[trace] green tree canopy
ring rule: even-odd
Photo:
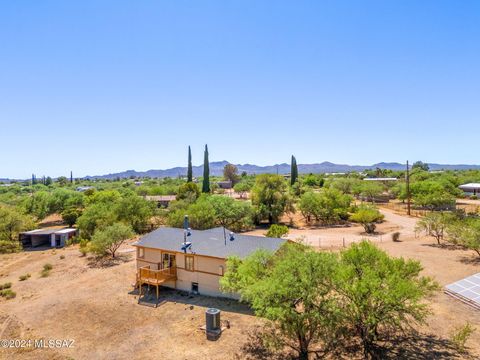
[[[308,359],[309,354],[321,354],[335,341],[338,328],[335,320],[339,318],[340,313],[337,304],[331,294],[333,289],[331,281],[335,267],[335,256],[328,253],[317,253],[306,247],[296,244],[288,244],[275,256],[267,252],[260,250],[243,261],[234,257],[227,259],[227,271],[225,275],[220,281],[223,290],[227,292],[235,292],[240,294],[241,300],[250,303],[256,314],[269,320],[271,327],[271,340],[281,347],[287,346],[295,350],[300,359]]]
[[[20,232],[30,230],[34,228],[35,224],[31,216],[26,215],[22,213],[13,207],[4,206],[0,205],[0,241],[9,241],[11,242],[18,241],[18,237]]]
[[[277,223],[279,219],[285,212],[291,208],[291,201],[287,189],[287,185],[282,177],[278,175],[266,174],[261,174],[256,177],[256,181],[251,193],[252,193],[252,204],[256,207],[257,215],[260,220],[267,219],[270,224]]]
[[[90,251],[98,255],[103,256],[109,255],[114,258],[117,251],[124,241],[132,237],[133,237],[134,233],[131,228],[131,227],[122,223],[115,223],[95,232],[95,233],[90,243],[89,248]]]
[[[250,203],[237,201],[229,197],[218,195],[213,195],[207,198],[214,210],[215,216],[215,224],[236,231],[246,230],[252,227],[252,220],[253,212]]]
[[[74,207],[70,207],[70,208],[65,209],[61,214],[63,221],[68,224],[69,227],[73,227],[76,223],[77,219],[81,216],[82,211]]]
[[[227,164],[226,166],[225,164],[223,171],[223,175],[225,180],[231,181],[231,182],[234,186],[238,181],[239,180],[238,169],[235,165],[231,164]]]
[[[452,214],[445,213],[439,212],[431,212],[426,214],[423,218],[418,221],[416,225],[416,231],[426,231],[427,235],[432,236],[436,239],[439,245],[443,239],[446,232],[448,226],[450,225],[454,218]]]
[[[143,233],[147,231],[149,222],[154,213],[155,206],[153,202],[148,201],[134,194],[122,197],[121,200],[114,204],[114,209],[118,220],[130,225],[133,230],[137,233]]]
[[[366,358],[373,353],[375,343],[382,339],[382,335],[397,333],[401,330],[405,331],[413,323],[424,323],[429,311],[426,303],[421,301],[439,287],[431,278],[420,276],[422,269],[420,262],[401,258],[393,258],[370,242],[364,241],[358,244],[353,244],[349,249],[342,252],[336,276],[336,289],[342,303],[342,313],[345,323],[361,340]]]
[[[88,206],[77,220],[77,225],[80,230],[80,236],[87,239],[91,239],[91,238],[97,229],[102,229],[109,226],[114,224],[117,220],[117,215],[114,210],[111,204],[105,203],[97,203]]]
[[[289,230],[287,226],[283,225],[276,224],[272,224],[265,235],[268,237],[279,238],[283,237],[284,235],[288,234]]]
[[[342,193],[338,190],[331,188],[325,188],[320,192],[307,192],[300,198],[299,207],[300,211],[307,221],[311,221],[311,218],[329,224],[335,223],[344,220],[348,220],[348,211],[352,201],[352,198],[348,195]]]
[[[187,183],[181,185],[178,189],[178,191],[176,197],[177,200],[183,200],[194,203],[199,196],[200,194],[200,191],[198,187],[195,183],[191,182],[187,182]]]
[[[355,213],[350,216],[351,221],[359,223],[363,225],[366,233],[374,233],[376,228],[376,224],[384,219],[384,215],[380,213],[378,209],[372,206],[362,205],[357,209]]]

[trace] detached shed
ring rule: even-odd
[[[168,208],[169,204],[173,201],[177,199],[175,195],[157,195],[159,196],[153,195],[155,196],[145,196],[145,199],[151,201],[156,202],[158,208]]]
[[[231,189],[233,184],[232,185],[232,181],[228,180],[226,181],[218,181],[217,184],[220,189]]]
[[[33,248],[42,246],[47,247],[61,247],[65,246],[66,241],[71,238],[77,235],[78,230],[74,228],[46,228],[44,229],[38,229],[21,233],[20,232],[19,239],[22,244],[23,248]]]
[[[473,195],[478,196],[480,193],[480,183],[467,183],[469,184],[460,185],[459,188],[464,191],[465,194],[468,195]]]

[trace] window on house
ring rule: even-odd
[[[194,271],[194,256],[190,255],[185,255],[185,269],[189,271]]]
[[[144,248],[138,248],[138,258],[144,258]]]

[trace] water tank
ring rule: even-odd
[[[220,330],[220,310],[215,308],[210,308],[206,310],[206,330],[207,332],[211,331]]]

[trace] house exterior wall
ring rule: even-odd
[[[137,269],[143,266],[150,265],[151,268],[156,270],[161,268],[162,258],[162,253],[175,254],[177,270],[177,281],[164,282],[164,286],[190,292],[192,289],[192,283],[197,283],[199,294],[218,297],[239,298],[234,294],[226,294],[221,292],[219,281],[223,275],[226,268],[225,263],[225,259],[218,258],[179,252],[173,252],[159,249],[147,248],[137,246]],[[194,270],[190,271],[185,268],[185,255],[189,256],[193,256],[194,262]],[[141,252],[143,248],[143,257],[140,258]]]

